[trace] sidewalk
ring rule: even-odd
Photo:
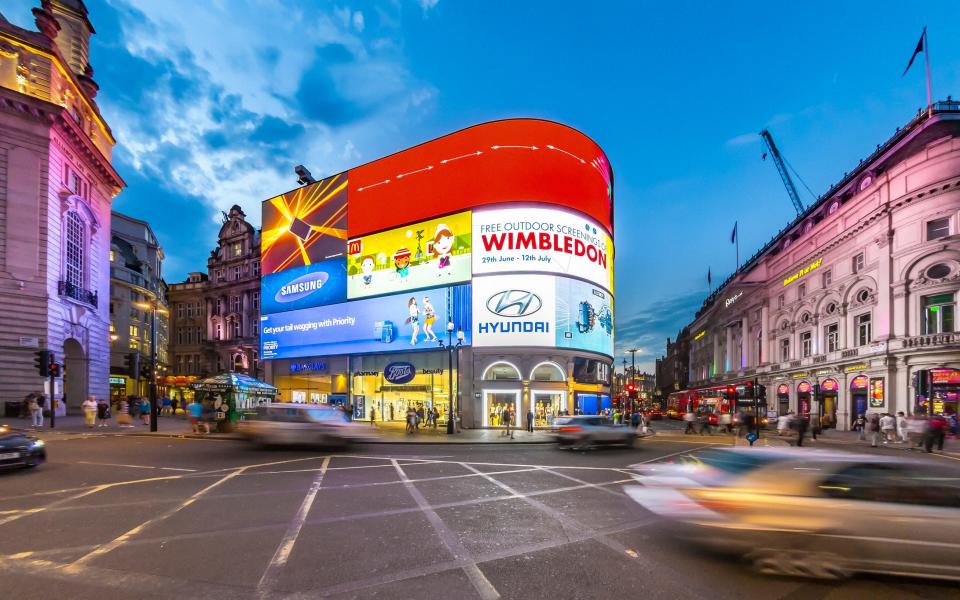
[[[848,448],[860,448],[867,449],[872,448],[869,436],[864,440],[859,440],[859,432],[849,431],[840,431],[828,428],[814,439],[808,434],[804,440],[804,446],[825,448],[833,446],[842,446]],[[934,450],[934,452],[957,458],[960,458],[960,440],[949,438],[945,440],[943,451]],[[889,450],[910,451],[922,452],[909,443],[896,443],[886,444],[882,443],[877,447]],[[796,435],[780,437],[791,445],[796,445]]]

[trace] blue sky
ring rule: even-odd
[[[734,220],[740,221],[741,256],[749,256],[790,220],[793,210],[771,162],[761,162],[762,145],[756,133],[768,126],[787,158],[817,194],[825,190],[926,103],[922,63],[900,78],[924,24],[929,26],[934,96],[960,95],[960,4],[903,2],[705,3],[400,0],[332,4],[305,0],[87,0],[95,29],[91,58],[101,90],[98,100],[118,139],[115,164],[130,186],[114,202],[115,209],[151,222],[165,249],[167,281],[181,281],[189,270],[203,270],[215,240],[219,211],[239,203],[258,224],[260,200],[295,186],[292,166],[303,162],[318,178],[480,121],[515,116],[543,117],[570,124],[594,138],[609,154],[616,176],[618,348],[639,346],[638,363],[650,369],[666,340],[690,319],[705,295],[708,266],[718,282],[733,270],[735,258],[729,237]],[[31,0],[3,0],[5,16],[32,28]]]

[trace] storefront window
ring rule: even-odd
[[[535,426],[552,426],[554,418],[558,416],[567,409],[566,402],[566,391],[532,391],[534,413],[535,417]]]
[[[391,422],[402,423],[406,421],[408,408],[422,414],[425,422],[427,412],[435,408],[439,415],[437,421],[438,426],[445,426],[450,410],[450,399],[448,363],[449,359],[447,352],[423,352],[419,353],[353,357],[351,361],[352,377],[351,392],[355,418],[377,422]],[[454,365],[453,381],[456,386],[458,374]]]
[[[562,369],[554,363],[549,362],[545,362],[534,368],[531,374],[531,380],[536,381],[545,381],[562,382],[566,380]]]
[[[345,359],[335,362],[319,359],[275,361],[273,383],[279,392],[277,400],[283,402],[339,404],[346,400],[347,382],[345,373],[346,365]]]
[[[925,335],[943,333],[950,333],[954,331],[955,304],[954,294],[943,294],[927,296],[922,299],[923,303],[922,333]]]
[[[519,371],[514,365],[504,362],[499,362],[491,365],[484,371],[483,379],[489,381],[520,381],[520,376]]]

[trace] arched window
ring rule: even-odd
[[[531,373],[531,380],[536,381],[562,382],[566,380],[563,370],[556,364],[551,362],[543,362],[536,366]]]
[[[520,380],[519,370],[512,364],[505,362],[497,362],[487,367],[481,379],[489,381],[516,381]]]
[[[65,241],[65,280],[72,286],[78,289],[84,288],[85,230],[83,221],[76,212],[71,211],[66,214],[64,235]]]

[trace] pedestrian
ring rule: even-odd
[[[126,396],[121,396],[118,403],[117,418],[118,426],[123,427],[134,427],[131,423],[132,418],[130,404]]]
[[[854,429],[859,432],[858,439],[862,441],[866,439],[866,421],[864,416],[865,415],[861,413],[856,416],[854,423]]]
[[[91,394],[80,404],[85,418],[85,422],[88,428],[92,428],[96,425],[97,406],[97,402]]]
[[[896,419],[897,435],[899,439],[899,443],[907,443],[907,423],[904,411],[898,411]]]
[[[698,416],[698,420],[700,427],[699,435],[704,435],[705,432],[710,435],[713,436],[712,426],[711,426],[708,413],[701,411]]]
[[[788,434],[790,427],[791,417],[791,413],[789,410],[786,414],[782,414],[777,417],[777,428],[778,436],[783,436]]]
[[[880,418],[878,413],[871,414],[867,421],[867,428],[871,437],[871,447],[878,447],[881,434],[880,423]]]
[[[141,405],[139,396],[131,396],[129,399],[128,408],[131,419],[131,422],[139,418],[140,416],[140,407]]]
[[[532,408],[528,410],[526,418],[527,426],[527,431],[533,434],[534,430],[534,414]]]
[[[720,430],[726,433],[731,434],[733,433],[732,422],[732,414],[728,412],[724,412],[719,415],[719,420]]]
[[[631,415],[631,425],[635,432],[640,425],[641,419],[641,415],[640,411],[635,410]]]
[[[880,420],[880,427],[884,444],[896,441],[896,419],[889,413],[885,413]]]
[[[796,420],[797,424],[798,438],[797,446],[802,448],[804,438],[807,431],[809,427],[809,422],[808,418],[804,414],[799,414]]]
[[[215,413],[212,401],[200,402],[201,406],[200,423],[203,428],[205,434],[210,434],[212,424],[215,424]]]
[[[105,399],[100,399],[97,403],[97,413],[98,427],[107,427],[110,416],[110,403]]]
[[[420,425],[424,418],[424,410],[422,405],[418,405],[416,412],[416,428],[419,429]]]
[[[413,407],[409,406],[407,410],[406,419],[406,434],[414,434],[416,427],[416,413]]]
[[[942,451],[944,445],[947,423],[943,415],[938,413],[928,420],[924,446],[927,453],[931,453],[935,443],[938,450]]]
[[[178,402],[177,398],[172,398],[171,401],[171,413],[175,416],[177,413],[178,406]],[[263,400],[262,400],[257,404],[261,406],[263,405]]]
[[[202,405],[194,397],[186,407],[186,411],[193,430],[193,433],[198,434],[200,433],[200,419],[202,415]]]
[[[30,417],[32,427],[35,429],[43,427],[43,409],[42,396],[38,396],[37,394],[32,394],[28,400],[28,410]]]
[[[150,399],[144,397],[140,399],[139,409],[140,411],[141,421],[143,425],[150,425],[151,409]]]
[[[376,411],[375,407],[371,407],[370,416],[370,422],[371,426],[375,426],[376,415]]]
[[[165,395],[162,399],[162,413],[166,416],[170,416],[172,413],[172,408],[171,399]]]
[[[696,415],[692,411],[688,409],[684,414],[683,419],[686,425],[684,430],[684,434],[693,433],[697,433],[695,425],[696,419]]]
[[[513,421],[511,413],[509,406],[505,406],[503,410],[502,416],[502,420],[506,427],[504,433],[505,436],[509,436],[512,440],[514,436],[511,426],[513,425]]]

